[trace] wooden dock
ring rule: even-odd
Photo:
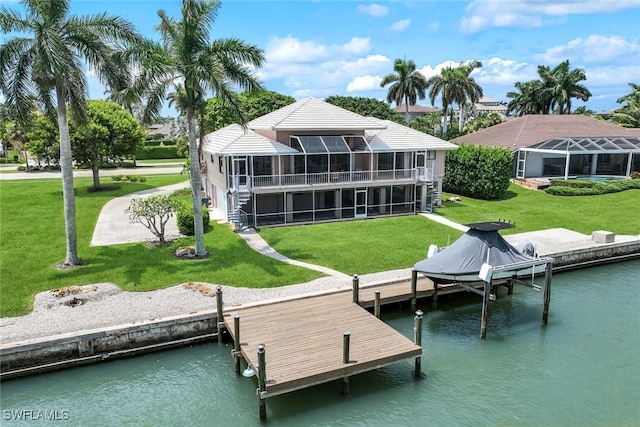
[[[266,391],[261,398],[270,397],[319,384],[340,379],[375,369],[406,359],[421,356],[422,348],[352,301],[351,292],[340,292],[243,308],[231,309],[224,313],[224,322],[235,343],[234,319],[237,315],[239,320],[240,353],[257,373],[259,365],[257,346],[264,344],[266,367]],[[344,363],[344,332],[350,335],[348,363]]]

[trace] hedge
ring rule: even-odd
[[[593,185],[589,187],[572,186],[564,184],[559,184],[556,182],[552,181],[551,186],[544,190],[549,194],[563,196],[579,196],[598,195],[619,192],[632,189],[640,189],[640,179],[633,179],[631,180],[612,180],[593,183]]]
[[[139,148],[136,152],[136,159],[140,160],[155,159],[172,159],[180,157],[177,152],[177,145],[172,145],[170,146],[162,146],[148,147],[150,146]]]
[[[443,181],[443,190],[447,192],[485,200],[495,200],[503,197],[510,183],[511,171],[513,160],[513,156],[508,148],[500,147],[489,147],[474,145],[461,145],[455,150],[448,151],[446,155],[445,170]]]

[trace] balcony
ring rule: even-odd
[[[252,179],[253,189],[284,188],[312,186],[322,186],[342,184],[393,183],[402,183],[424,181],[429,181],[433,180],[432,174],[430,170],[420,170],[413,168],[412,169],[392,170],[360,171],[331,172],[300,174],[267,175],[255,176]]]

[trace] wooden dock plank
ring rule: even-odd
[[[249,307],[237,307],[228,309],[223,315],[226,326],[234,341],[233,319],[236,314],[240,319],[240,339],[242,356],[257,370],[258,366],[257,349],[259,344],[265,344],[267,391],[269,397],[364,372],[406,359],[422,355],[422,348],[353,302],[351,292],[336,293]],[[343,363],[343,336],[345,331],[350,332],[350,344],[349,363]]]

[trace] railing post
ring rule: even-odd
[[[359,304],[359,279],[358,275],[354,274],[353,276],[352,283],[352,294],[353,302],[357,304]]]

